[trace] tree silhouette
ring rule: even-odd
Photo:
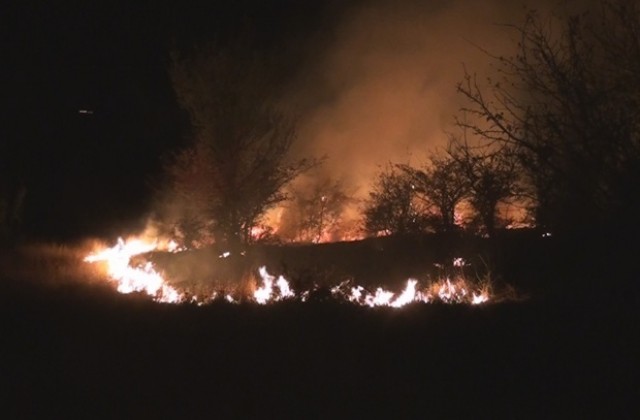
[[[330,238],[340,235],[345,227],[343,218],[347,205],[354,201],[346,192],[342,183],[327,177],[321,177],[305,183],[292,189],[292,200],[287,204],[282,217],[283,221],[279,233],[285,239],[303,242],[319,242],[324,238]]]
[[[484,147],[473,148],[464,140],[453,138],[449,145],[449,154],[464,181],[466,188],[466,197],[476,213],[479,220],[487,233],[490,237],[495,236],[499,216],[498,209],[499,204],[503,203],[510,199],[521,195],[521,190],[519,184],[519,169],[515,160],[502,149],[495,150]]]
[[[640,35],[640,10],[635,2],[619,0],[614,2],[601,2],[597,15],[583,14],[552,21],[561,28],[557,36],[535,12],[528,13],[523,24],[510,26],[519,35],[518,52],[514,57],[495,57],[500,69],[499,78],[489,80],[489,88],[483,89],[473,75],[467,74],[457,88],[470,102],[464,113],[476,118],[458,123],[494,145],[508,149],[510,154],[516,157],[536,200],[536,218],[538,224],[557,230],[584,230],[595,226],[609,226],[638,221],[635,215],[640,208],[640,200],[634,191],[640,178]]]
[[[216,242],[232,246],[250,242],[252,229],[266,210],[288,198],[283,188],[300,174],[317,164],[316,160],[287,160],[287,154],[296,137],[295,122],[277,108],[273,100],[273,91],[277,85],[268,63],[264,58],[240,48],[217,49],[211,47],[193,50],[190,54],[174,54],[171,69],[171,78],[178,101],[190,117],[192,143],[175,157],[167,167],[172,189],[183,201],[186,220],[212,233]]]
[[[469,185],[460,163],[450,157],[443,157],[431,156],[422,170],[406,165],[397,166],[409,176],[418,197],[424,201],[427,207],[431,208],[437,219],[434,229],[450,232],[456,229],[455,212],[456,208],[469,193]]]
[[[424,231],[426,226],[425,210],[416,197],[416,188],[409,176],[391,165],[379,172],[373,186],[372,190],[369,194],[369,198],[365,204],[364,215],[364,230],[371,235],[383,235],[416,233]]]

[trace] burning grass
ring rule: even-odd
[[[420,283],[417,279],[410,278],[402,291],[392,291],[381,286],[373,288],[357,284],[351,278],[335,284],[307,283],[306,287],[294,287],[283,274],[272,275],[263,264],[252,270],[252,260],[234,257],[233,261],[229,252],[219,253],[217,264],[226,267],[244,265],[244,269],[227,271],[228,276],[241,280],[222,284],[212,280],[196,282],[186,278],[176,281],[145,258],[133,258],[159,250],[177,252],[166,245],[172,242],[131,238],[127,240],[120,239],[113,247],[100,247],[83,259],[88,263],[99,263],[120,293],[141,292],[159,302],[172,303],[194,302],[200,304],[222,299],[230,303],[249,302],[260,304],[274,303],[287,300],[305,302],[319,296],[360,306],[397,308],[414,303],[431,303],[435,302],[478,305],[496,300],[490,281],[470,282],[461,268],[465,263],[462,258],[455,258],[451,265],[459,269],[451,276],[446,276]],[[177,251],[178,256],[184,252]]]
[[[309,413],[330,418],[350,407],[349,416],[417,417],[429,413],[436,417],[524,417],[548,415],[549,407],[570,407],[567,417],[588,416],[594,412],[584,401],[601,404],[604,418],[615,406],[627,413],[636,401],[635,315],[638,306],[600,298],[584,306],[570,294],[558,300],[542,300],[494,305],[504,290],[491,290],[490,275],[471,283],[475,291],[487,288],[489,299],[484,305],[446,304],[439,296],[456,296],[463,284],[457,280],[475,278],[471,259],[452,261],[415,281],[377,282],[367,284],[353,277],[336,281],[347,271],[326,264],[328,259],[318,259],[303,273],[267,264],[266,272],[272,278],[270,294],[257,267],[251,264],[242,283],[233,288],[226,283],[191,284],[166,277],[166,282],[186,295],[208,296],[214,304],[198,307],[194,304],[156,304],[143,292],[115,293],[114,280],[107,277],[107,262],[83,263],[86,255],[103,251],[112,246],[93,242],[81,246],[29,245],[0,255],[2,280],[15,275],[16,283],[73,284],[61,293],[22,293],[18,296],[1,293],[5,363],[3,379],[9,392],[8,416],[45,418],[62,407],[72,413],[66,417],[88,417],[94,411],[113,418],[200,417],[213,413],[218,417],[309,417]],[[166,265],[157,263],[160,259],[193,263],[203,260],[226,267],[233,265],[233,255],[221,259],[217,250],[141,254],[128,259],[133,266],[142,267],[149,261],[163,276]],[[357,305],[338,295],[351,296],[356,287],[363,302],[380,287],[388,305]],[[361,244],[331,245],[360,267]],[[254,292],[262,288],[267,303],[278,297],[277,304],[257,305]],[[297,297],[287,297],[278,284],[280,274]],[[536,260],[530,275],[540,277],[546,267]],[[428,305],[414,299],[420,293],[434,297]],[[247,304],[226,303],[228,294],[238,302],[242,296]],[[236,261],[259,262],[248,253]],[[371,262],[372,270],[380,268],[380,259]],[[530,245],[521,254],[532,257]],[[294,259],[300,259],[300,249],[294,249]],[[326,246],[304,249],[314,253]],[[424,248],[415,252],[424,258]],[[90,278],[97,280],[87,287]]]

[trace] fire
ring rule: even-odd
[[[133,256],[157,250],[167,250],[171,252],[178,252],[183,249],[172,241],[148,241],[140,239],[123,240],[119,238],[115,246],[99,250],[87,256],[84,261],[91,263],[101,262],[106,263],[108,275],[116,285],[118,292],[122,293],[143,292],[159,302],[179,303],[187,300],[186,295],[170,285],[160,272],[156,270],[151,262],[135,265],[131,261]],[[445,303],[462,303],[476,305],[490,301],[489,289],[475,287],[469,284],[462,277],[452,281],[447,278],[442,280],[428,284],[424,287],[419,287],[418,280],[409,279],[404,289],[398,293],[379,287],[373,293],[358,285],[351,286],[348,280],[332,288],[331,293],[335,299],[344,300],[361,306],[399,308],[412,303],[426,303],[438,301]],[[276,278],[263,266],[258,271],[262,283],[253,293],[250,300],[262,305],[289,299],[304,301],[311,294],[310,290],[299,292],[294,291],[287,280],[281,275]],[[237,298],[229,294],[218,296],[230,303],[238,303]],[[462,258],[454,261],[456,266],[465,264]],[[219,297],[214,293],[212,299]],[[229,256],[222,254],[221,259]]]
[[[345,291],[345,283],[333,288],[331,293],[335,296],[342,297],[354,303],[371,307],[385,306],[399,308],[411,303],[428,303],[438,301],[445,303],[464,303],[478,305],[489,301],[489,291],[480,289],[475,290],[465,281],[461,279],[454,283],[447,279],[429,285],[421,290],[418,289],[418,281],[414,279],[409,279],[404,290],[397,295],[390,291],[382,288],[377,288],[374,293],[369,293],[361,286],[352,287],[349,292]]]
[[[486,302],[489,300],[489,296],[485,293],[480,293],[478,294],[474,293],[472,297],[472,299],[471,303],[475,305],[481,304]]]
[[[422,296],[420,293],[416,294],[416,288],[417,280],[411,279],[407,283],[405,290],[392,302],[390,306],[395,307],[400,307],[412,302],[421,300]]]
[[[161,274],[154,269],[153,264],[149,262],[137,268],[131,265],[131,260],[133,256],[149,252],[158,249],[158,242],[151,243],[136,239],[125,241],[120,237],[115,246],[89,255],[83,260],[90,263],[103,262],[107,263],[107,272],[116,284],[118,292],[125,294],[136,292],[144,292],[159,302],[176,303],[183,300],[183,295],[166,282]],[[174,245],[168,242],[168,249],[176,249]]]
[[[254,298],[257,303],[261,304],[265,304],[271,301],[278,301],[284,299],[296,297],[295,294],[291,289],[287,280],[280,275],[276,281],[276,285],[278,288],[278,292],[274,294],[273,283],[275,277],[270,275],[266,270],[265,266],[259,268],[259,273],[263,281],[263,286],[257,289],[254,293]]]

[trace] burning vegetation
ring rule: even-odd
[[[273,276],[264,265],[258,268],[259,277],[252,279],[250,286],[244,289],[237,287],[233,290],[212,290],[213,285],[206,294],[194,295],[177,286],[150,261],[136,261],[134,257],[157,251],[173,253],[188,252],[172,241],[144,240],[137,238],[130,238],[126,240],[119,238],[115,246],[96,249],[83,259],[86,263],[102,263],[109,278],[115,286],[118,292],[126,294],[136,292],[151,296],[156,302],[171,303],[184,303],[189,302],[201,304],[220,299],[233,303],[252,302],[259,304],[267,304],[287,300],[305,302],[313,298],[325,285],[315,284],[308,289],[295,290],[283,275]],[[329,298],[362,306],[375,307],[383,306],[397,308],[413,303],[430,303],[434,302],[478,305],[493,300],[490,282],[486,281],[478,284],[468,281],[461,272],[454,278],[446,277],[420,285],[417,279],[407,279],[405,289],[397,293],[381,287],[371,290],[350,280],[346,280],[328,287]],[[462,267],[465,263],[461,257],[453,260],[453,266]],[[230,252],[224,252],[219,255],[218,259],[226,259],[231,256]]]
[[[243,254],[258,246],[296,246],[369,238],[435,234],[466,234],[495,238],[510,226],[539,226],[544,233],[589,232],[593,225],[605,232],[613,231],[635,215],[640,207],[634,189],[640,155],[638,144],[637,82],[638,48],[612,48],[637,43],[639,13],[637,7],[615,2],[604,4],[600,20],[585,21],[569,16],[552,21],[562,30],[555,36],[536,13],[526,14],[523,24],[508,27],[522,39],[512,56],[496,56],[497,78],[479,83],[475,74],[466,73],[456,89],[466,104],[446,147],[415,163],[390,163],[364,184],[364,194],[324,164],[334,158],[307,157],[298,142],[304,126],[283,102],[283,93],[289,89],[278,68],[248,40],[173,52],[169,71],[177,101],[189,118],[186,144],[167,160],[155,214],[165,228],[152,238],[173,237],[177,242],[133,238],[93,251],[85,261],[102,265],[121,293],[142,292],[161,302],[207,301],[217,299],[263,303],[289,299],[306,300],[319,287],[328,287],[332,297],[367,306],[401,306],[408,303],[433,301],[479,303],[493,299],[487,289],[473,284],[455,271],[418,282],[417,278],[428,273],[403,272],[404,290],[394,283],[395,292],[382,288],[380,278],[363,284],[364,277],[334,276],[325,285],[299,281],[286,267],[274,267],[274,258],[260,265]],[[228,259],[226,281],[199,273],[198,287],[189,286],[198,268],[182,266],[184,271],[164,269],[151,254],[179,251],[175,259],[186,260],[199,249],[216,249],[217,254],[204,263]],[[13,216],[4,216],[3,242],[9,242]],[[603,37],[593,37],[595,21],[602,24]],[[396,266],[405,266],[406,255],[397,254]],[[357,263],[378,268],[375,258]],[[456,256],[451,254],[432,262],[441,263]],[[385,141],[398,141],[393,136],[383,135]]]

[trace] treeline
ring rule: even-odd
[[[602,2],[596,11],[565,17],[548,17],[529,11],[522,23],[509,26],[517,37],[517,52],[512,56],[492,56],[498,72],[480,83],[478,75],[468,71],[456,89],[467,101],[446,149],[434,154],[418,167],[392,163],[381,169],[362,208],[362,228],[368,235],[456,230],[466,226],[491,236],[507,223],[501,210],[507,205],[519,206],[522,218],[549,232],[561,233],[638,228],[640,171],[640,11],[634,1]],[[190,144],[167,163],[167,187],[161,190],[163,218],[188,241],[212,240],[238,246],[270,233],[260,227],[266,212],[292,199],[298,222],[291,229],[298,240],[320,241],[328,227],[339,225],[345,208],[353,204],[349,193],[331,179],[297,190],[290,188],[292,181],[322,163],[322,159],[288,159],[289,151],[296,138],[295,120],[277,103],[278,65],[245,45],[197,48],[174,54],[171,72],[175,93],[191,120]]]

